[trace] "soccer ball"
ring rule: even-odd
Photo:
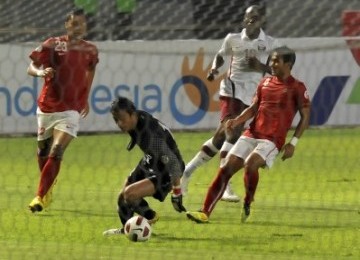
[[[149,224],[147,219],[141,216],[135,216],[131,218],[126,222],[124,229],[125,234],[130,241],[137,242],[142,242],[146,241],[150,238],[152,230],[150,224]]]

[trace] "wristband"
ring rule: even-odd
[[[293,136],[290,141],[289,143],[295,147],[298,142],[299,139],[297,137]]]
[[[179,184],[178,186],[174,186],[173,189],[173,193],[176,197],[177,196],[181,195],[181,187]]]

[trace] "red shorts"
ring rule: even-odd
[[[233,118],[239,115],[242,111],[248,107],[247,105],[246,105],[241,101],[232,97],[220,96],[220,122],[224,122],[222,121],[226,118]]]

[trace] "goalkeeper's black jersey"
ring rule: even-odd
[[[165,171],[174,176],[181,177],[184,169],[184,163],[182,157],[175,141],[169,129],[162,123],[147,112],[139,110],[135,112],[138,114],[138,122],[135,130],[130,131],[131,141],[128,146],[128,150],[131,150],[136,143],[144,153],[144,156],[141,162],[142,165],[147,168],[156,171]]]

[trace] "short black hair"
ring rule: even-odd
[[[66,17],[66,21],[69,21],[72,16],[85,16],[85,12],[83,8],[76,8],[72,9],[69,13],[67,13]]]
[[[295,63],[296,59],[296,56],[295,51],[290,48],[286,46],[280,46],[282,47],[275,48],[272,52],[272,53],[276,52],[283,59],[284,63],[291,63],[290,68],[292,68]]]
[[[125,110],[127,113],[131,114],[135,112],[136,111],[136,107],[134,103],[132,101],[125,97],[118,96],[112,103],[111,106],[111,110],[110,108],[111,113],[117,112],[121,110]]]
[[[245,8],[244,15],[251,9],[256,10],[259,14],[260,16],[264,16],[266,15],[266,11],[265,6],[257,4],[252,4],[254,5],[249,5],[249,6]]]

